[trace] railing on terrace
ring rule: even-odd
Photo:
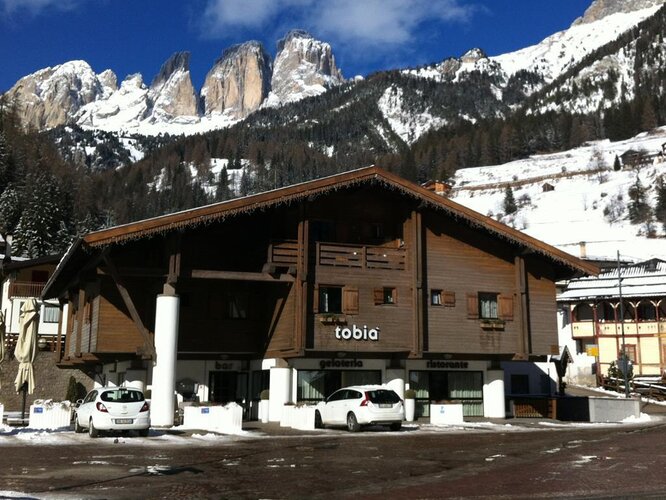
[[[401,248],[331,243],[325,243],[317,242],[316,247],[316,261],[319,266],[334,266],[367,269],[404,270],[406,266],[406,250]],[[298,243],[294,240],[272,241],[269,248],[269,261],[274,264],[289,265],[296,265],[298,258]]]
[[[9,354],[13,355],[16,344],[18,340],[18,333],[5,333],[5,348],[6,358],[4,359],[9,359]],[[39,339],[43,339],[47,342],[43,350],[48,351],[54,352],[57,350],[58,340],[57,336],[53,335],[48,335],[41,336],[40,334]],[[64,350],[65,339],[63,336],[60,341],[61,345],[61,351]]]
[[[43,290],[46,284],[42,282],[28,282],[14,281],[9,284],[9,298],[18,297],[40,297]]]
[[[405,270],[406,252],[404,248],[397,248],[370,246],[339,244],[329,243],[317,243],[318,265],[373,269]]]
[[[281,240],[271,242],[269,248],[269,260],[271,263],[285,265],[296,265],[298,258],[298,244],[296,240]]]

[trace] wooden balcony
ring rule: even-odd
[[[406,270],[406,250],[402,248],[316,242],[316,261],[319,266],[332,266],[363,269]],[[298,254],[298,243],[294,240],[272,241],[269,248],[269,263],[281,266],[297,266]]]
[[[46,284],[42,282],[26,282],[14,281],[9,284],[9,290],[8,294],[10,299],[16,297],[40,297],[43,290]]]
[[[327,243],[317,243],[317,263],[322,266],[332,266],[365,269],[404,270],[406,266],[406,252],[404,248],[397,248],[370,246]]]
[[[593,322],[573,322],[572,325],[572,338],[581,338],[594,337],[595,325]]]

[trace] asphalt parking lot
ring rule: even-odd
[[[666,421],[660,417],[632,424],[565,424],[552,421],[525,421],[481,422],[438,428],[423,424],[407,425],[397,433],[378,427],[354,435],[342,430],[300,431],[288,430],[273,424],[248,423],[240,436],[224,436],[192,431],[152,431],[149,438],[122,435],[93,439],[70,432],[49,433],[24,430],[0,435],[0,497],[41,498],[400,498],[658,498],[666,495],[666,450]]]

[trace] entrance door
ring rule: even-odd
[[[220,403],[239,402],[237,399],[237,386],[238,372],[232,371],[211,371],[209,385],[210,390],[209,399],[212,402]]]

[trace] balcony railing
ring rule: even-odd
[[[405,248],[328,243],[317,242],[316,247],[316,261],[318,265],[366,269],[404,270],[406,266],[406,252]],[[288,266],[296,265],[298,260],[298,243],[294,240],[272,241],[269,248],[269,263]]]
[[[26,282],[14,281],[9,284],[9,298],[18,297],[40,297],[43,290],[46,284],[42,282]]]
[[[405,270],[406,253],[404,248],[400,248],[324,243],[317,243],[318,265],[372,269]]]

